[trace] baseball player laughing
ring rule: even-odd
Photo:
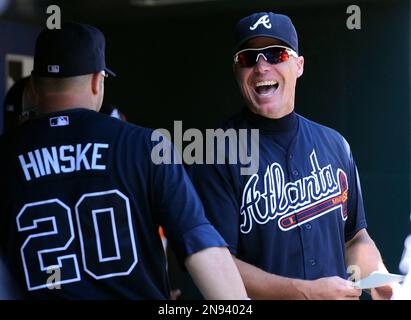
[[[259,129],[259,159],[258,172],[251,175],[242,175],[238,164],[194,165],[189,168],[190,175],[204,204],[209,219],[220,232],[228,243],[244,281],[248,294],[254,299],[358,299],[361,293],[348,278],[347,267],[354,265],[360,273],[356,275],[362,278],[376,270],[386,271],[379,252],[366,230],[367,225],[364,211],[359,178],[354,160],[347,141],[336,131],[306,119],[294,111],[295,89],[297,80],[304,72],[304,58],[299,55],[297,32],[289,17],[271,12],[259,12],[241,19],[236,26],[236,44],[234,50],[234,73],[246,104],[242,111],[224,124],[222,129]],[[389,298],[392,293],[391,287],[382,287],[371,291],[373,298]]]

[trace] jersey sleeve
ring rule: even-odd
[[[345,227],[345,240],[346,242],[352,239],[356,235],[358,231],[367,227],[363,202],[360,180],[357,168],[354,159],[347,141],[344,141],[349,158],[349,173],[348,180],[349,178],[348,197],[348,203],[347,205],[348,215]]]
[[[180,260],[194,253],[210,247],[225,247],[228,245],[205,216],[202,203],[182,164],[173,162],[157,164],[150,160],[151,166],[151,176],[152,202],[158,215],[159,223],[163,227],[165,235],[169,241],[171,246]],[[172,155],[174,150],[172,144],[168,141],[165,145]]]
[[[238,246],[240,219],[239,215],[240,211],[239,205],[240,201],[239,188],[240,190],[239,182],[234,181],[230,169],[230,165],[220,164],[210,165],[212,164],[196,164],[188,167],[188,172],[199,195],[204,205],[206,215],[210,221],[216,228],[227,242],[231,253],[236,255],[238,251]]]

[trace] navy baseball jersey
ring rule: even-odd
[[[225,242],[205,217],[203,207],[182,165],[156,165],[151,160],[152,141],[151,136],[152,131],[85,109],[75,109],[68,111],[50,114],[30,121],[11,134],[3,135],[0,140],[1,158],[0,242],[8,265],[24,293],[30,298],[118,299],[169,299],[169,287],[166,269],[166,260],[158,230],[161,225],[174,250],[181,259],[202,249],[213,246],[226,246]]]
[[[241,175],[240,164],[229,164],[228,159],[225,164],[193,165],[189,167],[189,173],[204,205],[206,215],[228,243],[230,251],[240,259],[264,270],[282,276],[310,280],[330,276],[337,276],[347,278],[344,250],[345,242],[351,239],[361,229],[366,227],[361,191],[355,163],[348,144],[342,136],[333,130],[308,120],[294,112],[281,119],[274,120],[261,117],[244,108],[241,113],[224,124],[222,129],[259,129],[259,163],[257,172],[250,175]],[[250,151],[250,138],[247,142]]]

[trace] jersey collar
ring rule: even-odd
[[[243,113],[245,118],[249,121],[253,128],[257,128],[261,130],[275,132],[279,132],[292,131],[296,129],[298,122],[297,114],[293,111],[289,114],[279,119],[270,119],[254,113],[244,106]]]

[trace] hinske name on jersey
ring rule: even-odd
[[[103,153],[109,148],[109,144],[101,143],[89,143],[85,144],[66,145],[47,147],[34,150],[18,156],[24,174],[27,181],[31,180],[33,176],[37,178],[48,175],[66,173],[83,170],[106,170],[106,165],[102,161]]]

